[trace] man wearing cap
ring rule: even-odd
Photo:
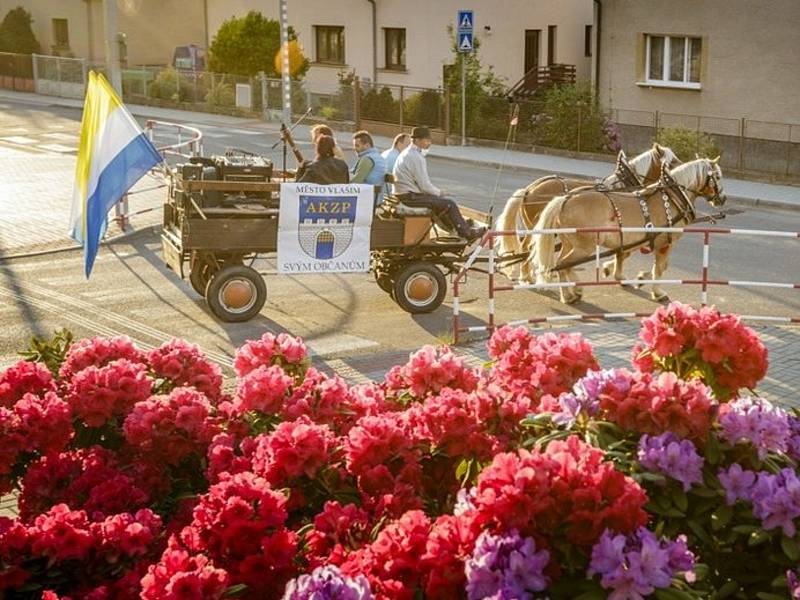
[[[472,226],[464,219],[459,210],[457,205],[453,200],[443,197],[441,190],[432,184],[428,175],[425,156],[432,143],[430,130],[426,127],[414,127],[411,134],[412,142],[398,157],[393,170],[395,180],[394,191],[399,200],[409,206],[414,206],[430,208],[438,215],[445,216],[454,227],[458,235],[472,241],[479,237],[485,232],[485,228]]]

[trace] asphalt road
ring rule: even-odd
[[[318,356],[333,360],[345,356],[415,349],[426,343],[438,343],[449,338],[451,308],[450,299],[433,314],[413,317],[403,312],[375,285],[370,274],[275,276],[271,260],[259,260],[255,265],[267,277],[268,301],[260,316],[246,324],[233,325],[216,323],[189,285],[163,266],[157,235],[147,234],[102,248],[91,281],[84,280],[81,255],[74,252],[0,263],[0,366],[12,360],[22,341],[32,335],[47,335],[59,327],[72,328],[78,336],[128,334],[144,346],[154,346],[175,335],[196,342],[223,364],[229,361],[235,347],[267,330],[286,331],[305,337]],[[753,281],[800,282],[797,240],[721,236],[712,243],[710,277]],[[587,289],[583,302],[569,307],[559,303],[553,294],[519,291],[502,294],[496,303],[500,321],[542,316],[586,312],[653,311],[657,306],[644,291],[609,288]],[[462,204],[488,211],[498,174],[495,169],[431,158],[428,168],[434,181]],[[722,287],[711,290],[710,300],[726,310],[757,315],[800,315],[800,296],[797,291],[772,288],[746,289]],[[63,123],[65,133],[76,131],[80,111],[51,107],[13,107],[0,108],[0,138],[14,136],[14,128],[26,129],[25,136],[37,140],[56,123]],[[204,126],[206,153],[218,153],[231,146],[268,154],[276,137],[257,128],[230,129]],[[749,208],[719,224],[724,226],[767,230],[798,229],[798,213]],[[677,243],[666,278],[693,278],[699,273],[702,250],[700,239],[687,237]],[[470,277],[462,296],[462,309],[467,325],[485,324],[487,307],[486,278],[478,273]],[[502,173],[494,205],[496,215],[509,193],[545,173],[513,170]],[[698,288],[669,289],[673,298],[698,303]],[[652,259],[637,255],[625,269],[631,277]],[[51,136],[49,143],[68,144]],[[593,274],[586,268],[580,275],[587,278]],[[35,160],[36,148],[32,148],[31,160]]]

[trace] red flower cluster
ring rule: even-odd
[[[219,483],[210,487],[208,493],[203,495],[194,510],[192,522],[180,534],[180,540],[191,553],[204,554],[216,565],[229,573],[233,583],[246,583],[255,593],[250,597],[272,597],[271,591],[281,589],[294,573],[294,560],[297,549],[297,534],[284,526],[287,519],[286,499],[282,494],[272,489],[266,480],[250,472],[223,477]]]
[[[336,440],[330,429],[325,425],[319,425],[304,416],[295,421],[282,422],[271,434],[258,436],[252,456],[252,469],[254,473],[264,478],[275,488],[290,486],[292,481],[302,477],[313,479],[319,470],[330,461]]]
[[[50,454],[31,464],[21,482],[22,489],[18,502],[21,518],[28,521],[56,504],[66,504],[75,509],[81,509],[94,519],[105,516],[145,507],[151,499],[143,484],[122,470],[115,455],[111,451],[96,446],[90,448]]]
[[[370,522],[369,513],[353,504],[342,506],[339,502],[329,501],[324,504],[323,510],[313,519],[313,527],[306,535],[304,541],[307,548],[306,557],[312,567],[330,564],[341,565],[349,553],[357,549],[367,542],[370,532]]]
[[[584,443],[576,436],[571,436],[565,441],[551,442],[543,452],[522,450],[496,455],[491,465],[482,471],[479,477],[474,502],[475,517],[482,527],[494,528],[504,531],[516,529],[523,535],[533,536],[546,547],[554,536],[563,534],[569,543],[585,548],[590,548],[606,528],[619,532],[631,532],[648,521],[644,507],[648,499],[643,489],[633,480],[614,468],[613,464],[604,461],[603,452]]]
[[[252,411],[279,414],[283,407],[294,380],[284,372],[280,366],[269,366],[263,365],[249,370],[245,374],[240,376],[235,398],[233,402],[234,410],[240,414]]]
[[[671,432],[683,438],[689,438],[702,443],[705,440],[715,415],[715,403],[708,388],[699,381],[681,381],[674,373],[664,373],[657,375],[636,372],[628,373],[631,378],[630,391],[624,392],[614,385],[607,384],[600,393],[600,410],[604,413],[604,417],[626,430],[655,435]]]
[[[67,383],[67,399],[73,410],[74,414],[90,427],[100,427],[114,417],[124,417],[136,403],[147,399],[151,394],[153,382],[148,376],[146,366],[140,363],[134,363],[126,359],[118,359],[100,367],[89,366],[76,373]]]
[[[178,339],[172,340],[151,351],[147,355],[147,362],[154,373],[159,377],[170,381],[174,387],[191,386],[204,394],[209,398],[215,400],[220,397],[222,386],[222,373],[220,367],[210,361],[203,355],[198,346]]]
[[[6,572],[13,571],[15,578],[27,579],[24,566],[38,559],[46,559],[50,565],[54,565],[68,561],[71,569],[80,569],[86,581],[108,578],[122,561],[128,561],[148,553],[160,534],[162,525],[160,518],[148,509],[142,509],[133,514],[125,513],[113,515],[99,521],[90,520],[85,511],[70,509],[66,504],[57,504],[45,513],[38,515],[30,525],[6,519],[0,520],[0,559]],[[3,583],[9,579],[0,575],[0,592],[4,591]]]
[[[464,565],[472,552],[481,530],[473,514],[463,514],[458,516],[450,515],[441,515],[433,524],[426,546],[426,551],[421,560],[422,569],[427,577],[424,586],[426,597],[432,600],[448,600],[462,596],[466,580]]]
[[[282,333],[277,336],[271,333],[266,333],[258,340],[251,340],[238,349],[234,361],[234,369],[240,378],[260,367],[275,365],[282,367],[286,372],[294,376],[303,376],[306,366],[307,350],[301,339]]]
[[[742,324],[738,315],[721,313],[713,307],[704,307],[698,310],[677,301],[657,310],[654,314],[643,320],[640,335],[642,342],[635,347],[633,361],[635,366],[642,371],[671,371],[684,378],[699,377],[712,387],[720,400],[725,400],[736,395],[740,388],[753,388],[766,375],[768,364],[766,348],[753,331]]]
[[[41,396],[48,392],[56,392],[56,386],[49,370],[41,363],[25,361],[20,361],[0,373],[0,407],[11,407],[26,394],[30,393]]]
[[[412,397],[419,399],[437,393],[445,388],[452,388],[471,391],[476,388],[478,381],[478,373],[476,369],[468,368],[465,364],[464,358],[456,356],[449,348],[445,347],[436,348],[429,345],[410,355],[408,363],[402,366],[394,366],[385,377],[388,390],[408,392]]]
[[[429,518],[422,511],[414,510],[405,513],[397,520],[386,526],[378,535],[374,542],[349,555],[341,567],[342,572],[349,575],[363,574],[367,577],[376,600],[412,600],[415,596],[415,590],[420,584],[423,574],[420,568],[421,558],[425,552],[431,525]]]
[[[183,458],[191,454],[205,455],[209,443],[220,430],[213,414],[214,410],[209,401],[203,394],[191,388],[177,388],[166,396],[153,396],[134,405],[132,410],[125,420],[123,429],[127,442],[145,453],[154,454],[170,464],[179,464]]]
[[[580,334],[559,334],[547,333],[537,337],[527,329],[522,327],[516,328],[505,326],[495,332],[488,345],[489,354],[494,362],[490,376],[491,380],[516,395],[528,396],[536,403],[544,394],[556,396],[571,389],[575,382],[590,370],[595,370],[599,368],[591,346]]]
[[[141,600],[218,600],[222,598],[230,583],[230,577],[225,570],[217,568],[209,558],[201,554],[191,554],[185,550],[174,536],[170,538],[168,547],[164,552],[159,562],[150,566],[142,581]]]
[[[5,493],[11,488],[7,476],[16,468],[22,467],[24,462],[30,460],[37,454],[43,454],[60,451],[65,447],[73,435],[73,431],[70,407],[53,392],[45,392],[42,397],[26,392],[20,399],[6,407],[0,407],[0,437],[3,441],[0,445],[0,493]]]
[[[131,362],[140,364],[145,363],[145,355],[135,347],[131,339],[126,336],[119,337],[107,338],[98,337],[81,340],[73,344],[69,349],[59,371],[60,378],[64,380],[70,379],[76,374],[89,366],[102,367],[116,360],[125,359]]]

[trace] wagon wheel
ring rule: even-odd
[[[205,292],[208,284],[213,274],[224,266],[238,266],[243,264],[241,257],[235,256],[230,256],[222,260],[214,255],[210,255],[204,259],[196,261],[189,274],[189,280],[192,287],[200,296],[205,296]]]
[[[381,290],[391,295],[393,294],[394,282],[394,278],[390,272],[382,271],[375,271],[374,276],[377,284]]]
[[[412,314],[430,313],[441,305],[447,292],[447,286],[444,274],[435,266],[429,263],[421,262],[413,262],[403,269],[394,280],[393,297],[399,306],[404,310]]]
[[[266,301],[267,290],[266,285],[261,275],[253,269],[245,266],[226,266],[212,275],[206,290],[206,301],[213,314],[222,321],[229,322],[241,322],[249,320],[258,314]]]

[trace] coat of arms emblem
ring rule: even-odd
[[[300,194],[299,199],[299,214],[298,237],[301,248],[310,257],[320,260],[332,259],[342,254],[352,243],[358,196],[334,196],[304,195]]]

